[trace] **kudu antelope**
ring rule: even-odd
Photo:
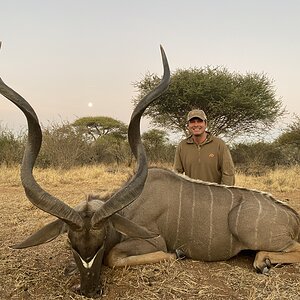
[[[32,169],[40,148],[41,140],[41,132],[37,117],[28,103],[1,81],[0,92],[19,107],[27,117],[29,130],[28,139],[21,170],[21,177],[27,197],[35,205],[59,219],[47,225],[14,248],[18,249],[38,245],[52,240],[62,233],[67,231],[76,263],[81,275],[81,293],[87,296],[96,296],[101,289],[99,280],[102,261],[110,266],[120,266],[151,263],[169,259],[174,259],[179,255],[198,260],[211,261],[225,260],[234,256],[244,249],[257,250],[253,267],[262,272],[267,272],[271,264],[300,262],[299,225],[299,216],[295,211],[266,193],[249,189],[215,184],[193,180],[165,169],[152,168],[148,171],[146,157],[140,138],[139,123],[143,112],[149,104],[167,89],[170,76],[167,60],[162,49],[164,75],[159,86],[142,100],[133,112],[128,131],[130,146],[137,159],[137,171],[134,177],[122,188],[105,202],[97,199],[91,199],[73,209],[43,190],[36,182],[32,174]]]

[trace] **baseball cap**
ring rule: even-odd
[[[189,121],[193,118],[198,118],[203,120],[206,121],[207,119],[206,115],[203,110],[198,109],[194,109],[189,112],[187,117],[187,121]]]

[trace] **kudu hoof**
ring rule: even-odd
[[[269,275],[269,272],[272,266],[271,262],[267,257],[264,261],[264,264],[256,268],[257,272],[267,276]]]
[[[177,249],[175,250],[176,258],[177,259],[181,260],[186,258],[186,257],[183,251],[179,249]]]

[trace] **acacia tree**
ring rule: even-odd
[[[264,74],[249,73],[245,75],[234,73],[230,73],[227,69],[219,67],[213,68],[208,66],[204,68],[192,68],[187,70],[179,69],[172,74],[168,91],[158,98],[160,99],[150,106],[145,114],[151,118],[155,125],[167,127],[175,131],[186,131],[186,115],[189,110],[196,108],[202,109],[207,113],[209,129],[213,134],[233,137],[245,133],[253,133],[268,129],[284,111],[280,100],[276,99],[275,90],[271,80]],[[142,80],[134,83],[134,85],[138,90],[138,96],[133,100],[134,104],[138,103],[142,97],[158,83],[160,79],[157,75],[147,73]]]
[[[104,116],[98,116],[96,117],[83,117],[76,120],[75,121],[72,125],[76,127],[78,127],[85,128],[87,133],[91,136],[93,140],[97,140],[98,138],[109,134],[110,135],[114,135],[120,137],[126,137],[127,133],[127,126],[122,122],[113,118]]]
[[[94,150],[95,154],[94,160],[97,162],[114,162],[119,163],[128,159],[129,155],[128,145],[127,138],[127,125],[119,120],[114,119],[110,117],[100,116],[95,117],[85,117],[77,119],[72,125],[82,130],[84,129],[85,135],[89,136],[92,141],[92,146]]]

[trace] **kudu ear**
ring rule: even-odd
[[[57,237],[61,234],[66,232],[67,230],[67,224],[62,221],[58,219],[58,220],[52,222],[46,225],[42,228],[27,238],[27,239],[20,243],[12,246],[9,246],[14,249],[20,249],[35,246],[46,243],[51,241]]]
[[[132,238],[145,238],[143,239],[153,238],[159,236],[159,234],[150,231],[146,228],[133,222],[117,213],[109,217],[112,222],[115,229],[120,233],[124,235],[129,236]]]

